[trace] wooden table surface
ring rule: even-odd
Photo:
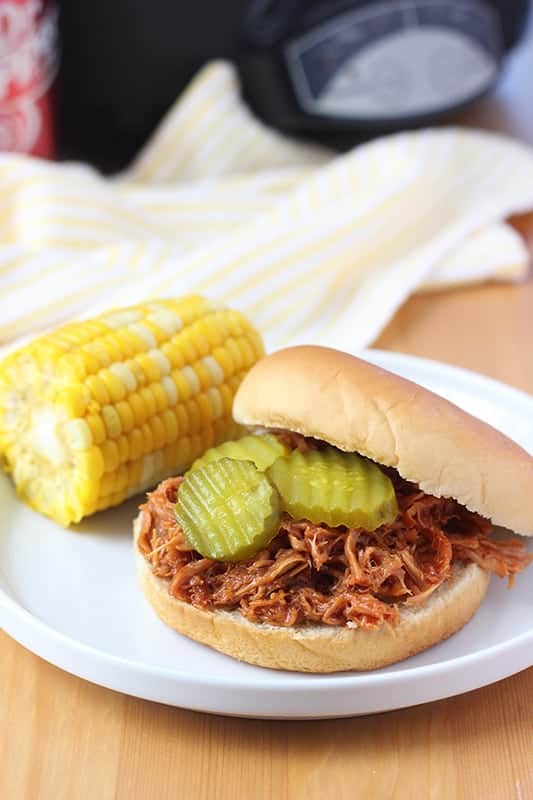
[[[320,722],[274,722],[231,719],[190,712],[142,701],[91,685],[42,661],[0,632],[0,800],[121,800],[181,798],[185,800],[248,800],[353,799],[422,800],[531,800],[533,796],[533,669],[469,694],[423,706],[369,717]],[[424,356],[476,370],[533,394],[533,283],[531,279],[521,286],[487,286],[413,298],[405,304],[375,345],[379,347]],[[454,121],[506,131],[533,144],[533,43],[532,34],[515,57],[496,92]],[[533,216],[515,221],[533,247]]]

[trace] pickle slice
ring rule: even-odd
[[[295,519],[306,519],[316,524],[323,523],[333,527],[341,525],[374,530],[382,524],[393,521],[397,514],[397,503],[393,484],[377,465],[354,453],[345,453],[332,448],[318,451],[314,450],[304,453],[295,450],[287,457],[278,459],[266,472],[280,494],[283,508]]]
[[[205,557],[225,561],[236,561],[250,557],[268,544],[278,531],[281,515],[279,496],[264,472],[259,471],[251,461],[222,458],[190,471],[180,487],[174,513],[191,547]]]
[[[278,458],[289,453],[289,449],[273,435],[267,434],[265,435],[248,435],[238,440],[226,442],[218,446],[209,449],[193,463],[191,470],[225,457],[238,460],[251,460],[259,470],[264,471]]]

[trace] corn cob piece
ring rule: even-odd
[[[159,300],[144,305],[111,311],[89,321],[68,324],[9,355],[0,364],[0,453],[21,497],[35,509],[66,526],[151,487],[170,474],[183,473],[206,449],[240,434],[231,416],[233,397],[245,373],[264,353],[259,334],[240,312],[214,307],[203,297],[193,296],[175,300]]]

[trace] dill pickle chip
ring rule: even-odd
[[[385,523],[393,521],[397,514],[397,504],[395,492],[392,482],[376,464],[354,453],[345,453],[332,448],[321,450],[314,450],[304,453],[293,451],[287,458],[279,458],[266,472],[280,494],[283,509],[296,519],[306,519],[316,524],[322,523],[334,527],[341,525],[373,530]]]
[[[204,557],[225,561],[236,561],[250,557],[268,544],[278,531],[281,515],[279,495],[264,472],[259,471],[251,461],[230,459],[225,457],[188,472],[179,489],[175,515],[190,545]]]
[[[267,434],[265,435],[248,435],[238,440],[225,442],[219,446],[208,449],[203,455],[194,462],[191,469],[195,469],[206,464],[225,457],[238,460],[245,460],[252,461],[259,470],[264,471],[279,457],[286,455],[291,451],[273,435]]]

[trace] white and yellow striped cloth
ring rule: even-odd
[[[130,169],[110,180],[84,165],[48,163],[17,155],[0,156],[0,344],[4,350],[33,334],[72,317],[88,316],[107,307],[125,305],[151,297],[200,292],[244,310],[263,332],[269,349],[295,340],[358,347],[369,345],[412,291],[492,278],[519,280],[527,271],[528,253],[521,239],[504,221],[512,213],[533,209],[533,152],[516,142],[493,134],[455,129],[438,129],[383,137],[341,156],[317,147],[295,143],[270,130],[255,119],[242,102],[234,68],[219,61],[204,68],[169,113]]]

